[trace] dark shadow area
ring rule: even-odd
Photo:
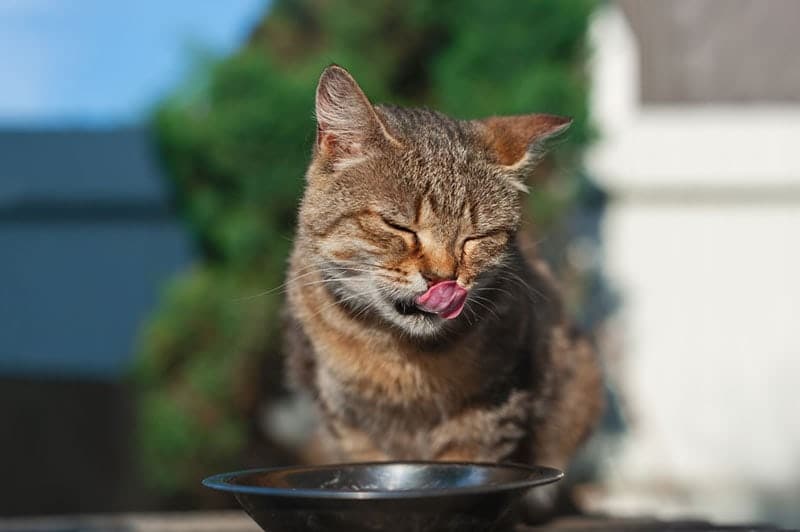
[[[134,409],[127,389],[123,384],[103,381],[6,379],[0,380],[0,421],[4,434],[0,441],[0,470],[5,480],[0,485],[0,516],[20,515],[119,511],[146,506],[147,502],[137,488],[134,465],[130,459],[133,445]]]

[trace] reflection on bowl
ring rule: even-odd
[[[474,532],[507,529],[513,521],[515,504],[528,489],[555,482],[563,477],[563,473],[551,468],[501,464],[411,462],[383,462],[255,470],[217,475],[202,481],[206,487],[232,492],[245,510],[266,532],[325,531],[368,532],[386,531],[397,532]]]

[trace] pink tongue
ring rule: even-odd
[[[427,312],[434,313],[444,319],[454,319],[460,314],[464,306],[467,295],[467,290],[458,285],[456,281],[442,281],[430,287],[427,292],[417,298],[415,301],[418,307]]]

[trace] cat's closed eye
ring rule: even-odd
[[[475,242],[492,239],[498,241],[503,241],[507,240],[509,235],[507,231],[502,229],[498,229],[468,236],[463,239],[462,244],[463,246],[469,242]]]
[[[475,254],[479,247],[483,250],[482,254],[491,255],[495,253],[500,253],[507,243],[509,238],[509,233],[504,230],[494,230],[489,232],[472,235],[467,237],[462,240],[462,261],[467,256]]]
[[[414,235],[417,233],[410,228],[402,224],[387,218],[388,217],[381,216],[381,220],[385,225],[394,230]]]

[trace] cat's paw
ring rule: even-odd
[[[531,400],[528,392],[514,392],[500,408],[489,413],[491,427],[483,435],[484,449],[487,454],[483,459],[491,461],[500,461],[513,454],[527,434]]]
[[[494,462],[501,461],[514,454],[527,434],[530,406],[530,395],[525,392],[514,392],[504,404],[492,409],[477,409],[466,412],[446,422],[435,431],[432,438],[433,458],[439,460],[464,460]]]

